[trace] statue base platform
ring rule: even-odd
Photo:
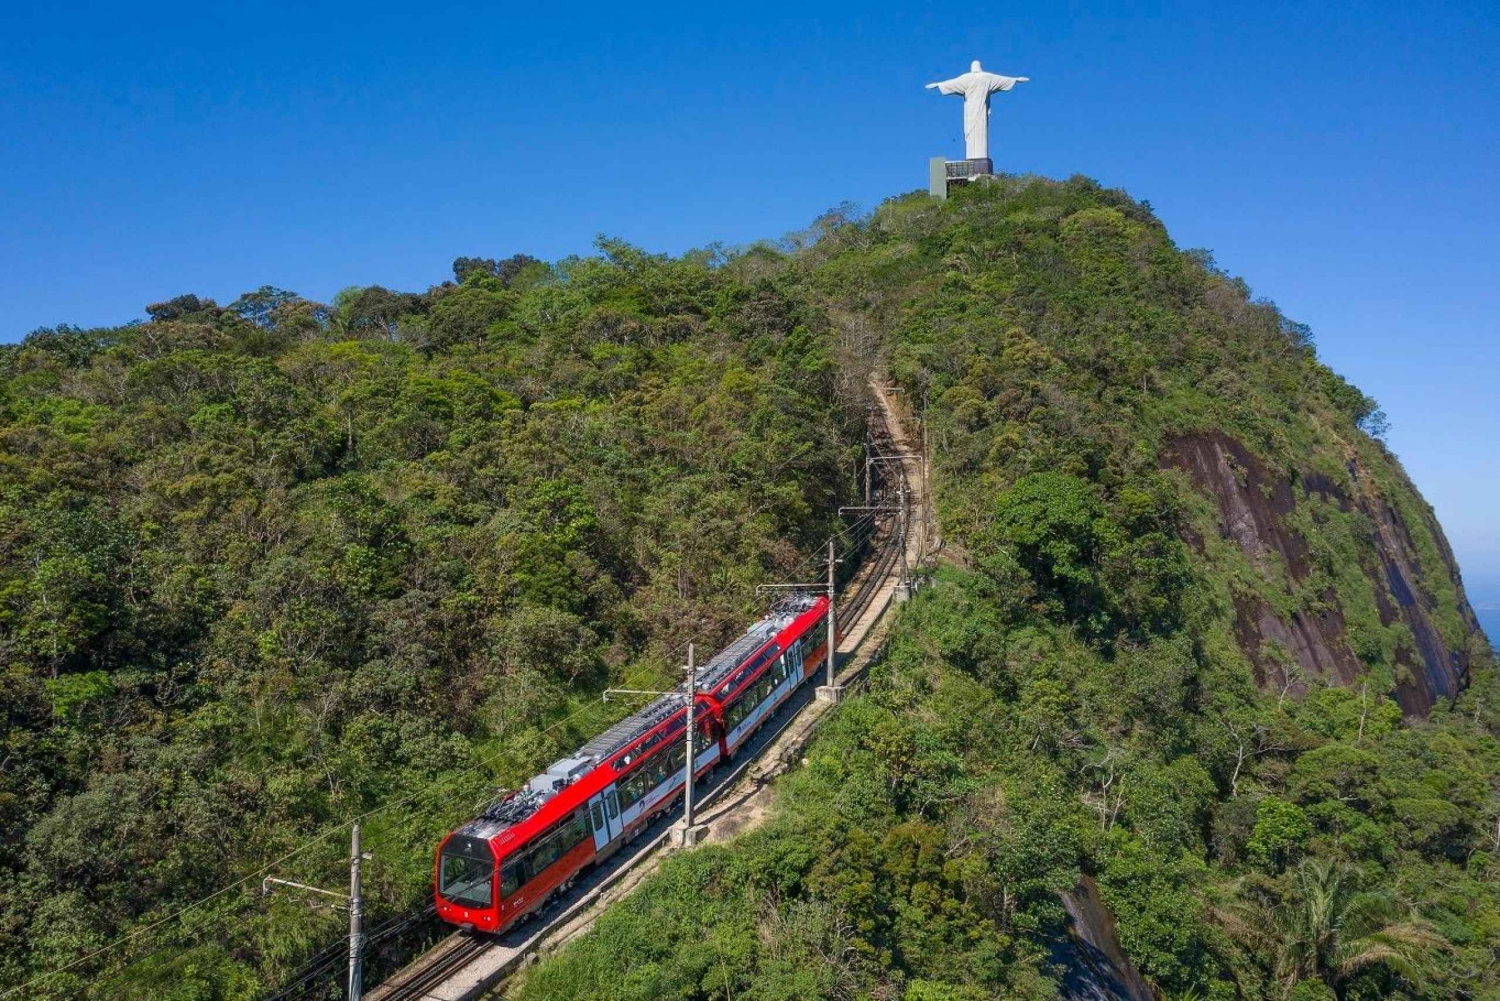
[[[932,196],[945,200],[953,186],[967,184],[979,178],[993,175],[993,164],[990,158],[967,159],[958,161],[948,161],[942,157],[934,157],[929,160],[929,191]]]

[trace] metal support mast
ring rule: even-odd
[[[826,675],[828,687],[833,688],[835,683],[837,647],[835,597],[835,572],[836,568],[835,551],[835,540],[830,538],[828,544],[828,568],[827,591],[828,602],[827,617],[827,670]]]
[[[362,994],[362,953],[364,942],[362,927],[363,909],[361,893],[361,866],[360,825],[356,822],[352,828],[350,868],[350,931],[348,985],[347,1001],[360,1001]]]
[[[684,800],[684,827],[690,831],[694,826],[695,725],[696,680],[695,647],[691,641],[688,645],[687,663],[688,687],[686,709],[686,774]]]
[[[347,1001],[360,1001],[362,996],[363,908],[361,892],[361,863],[373,856],[361,850],[360,825],[356,823],[352,825],[350,863],[350,894],[346,894],[275,877],[265,877],[262,882],[262,895],[269,894],[274,885],[334,898],[345,903],[332,905],[348,908],[350,915],[347,992]]]
[[[927,418],[928,404],[928,390],[924,387],[921,418],[922,440],[922,526],[921,559],[925,566],[932,534],[930,520],[930,514],[932,499],[930,482],[929,433]]]
[[[695,717],[697,682],[695,644],[690,642],[687,649],[688,661],[685,667],[688,677],[685,695],[680,689],[667,692],[631,689],[606,689],[602,696],[606,702],[611,696],[628,695],[685,698],[685,779],[683,800],[684,812],[682,820],[673,826],[672,832],[675,843],[683,847],[695,846],[706,832],[706,828],[695,823],[694,781],[695,777]]]
[[[826,586],[828,603],[827,614],[826,667],[826,684],[817,688],[816,693],[817,700],[836,703],[841,700],[842,690],[836,683],[837,653],[837,629],[835,601],[836,597],[836,567],[839,561],[836,557],[835,540],[830,538],[828,544],[828,569]]]
[[[871,505],[872,485],[872,464],[871,455],[873,450],[871,438],[867,430],[865,446],[864,477],[864,502],[866,506]]]
[[[909,570],[907,557],[908,515],[908,502],[907,481],[903,471],[899,484],[899,539],[901,570],[899,586],[903,594],[909,594],[910,584]]]

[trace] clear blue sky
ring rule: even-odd
[[[662,252],[783,234],[845,199],[869,208],[887,195],[923,186],[928,155],[961,155],[960,102],[922,89],[982,58],[987,68],[1034,81],[996,99],[992,150],[1001,169],[1062,177],[1080,171],[1151,201],[1181,245],[1212,248],[1221,264],[1315,330],[1323,358],[1383,403],[1395,425],[1390,441],[1447,526],[1477,600],[1500,602],[1500,407],[1495,390],[1500,368],[1500,18],[1491,2],[1306,4],[1138,3],[883,4],[398,4],[369,0],[360,4],[9,4],[0,45],[0,340],[14,340],[40,325],[117,323],[140,315],[143,304],[189,290],[225,301],[266,282],[324,300],[346,285],[378,283],[417,291],[446,277],[453,256],[582,253],[601,231]]]

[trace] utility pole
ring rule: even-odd
[[[864,477],[864,504],[868,507],[871,503],[872,483],[872,467],[871,454],[873,450],[870,434],[867,430],[865,446]]]
[[[908,532],[909,495],[905,464],[908,458],[903,455],[870,456],[867,460],[867,468],[877,463],[896,463],[899,478],[897,482],[898,504],[894,507],[886,506],[884,499],[881,505],[849,506],[838,508],[840,515],[847,511],[883,511],[897,514],[900,551],[900,565],[901,569],[897,595],[898,599],[905,594],[909,576],[909,569],[906,547]],[[884,487],[883,497],[888,496],[889,487]]]
[[[688,645],[688,659],[687,663],[688,685],[686,712],[686,777],[684,803],[684,826],[688,831],[694,827],[695,718],[696,685],[695,646],[691,641]]]
[[[687,651],[688,661],[685,667],[688,676],[685,709],[685,759],[684,814],[682,820],[672,826],[671,832],[674,843],[681,847],[691,847],[697,844],[706,832],[706,826],[695,823],[694,807],[695,735],[695,709],[697,684],[695,654],[695,644],[689,642]],[[606,703],[612,696],[628,695],[685,698],[680,689],[667,692],[646,690],[609,688],[602,694]]]
[[[930,513],[932,502],[930,482],[929,447],[929,433],[927,420],[928,402],[928,389],[924,386],[921,418],[922,438],[922,533],[921,558],[924,563],[928,554],[927,548],[931,542]]]
[[[265,877],[262,882],[262,895],[268,895],[274,885],[334,898],[345,903],[332,906],[348,908],[350,915],[349,964],[347,986],[347,1001],[360,1001],[362,994],[362,956],[364,937],[362,929],[363,909],[361,891],[361,862],[374,856],[361,850],[360,825],[356,823],[352,825],[350,864],[350,894],[345,894],[275,877]]]
[[[908,494],[907,489],[907,482],[903,469],[899,484],[899,538],[901,569],[900,580],[898,586],[902,597],[909,597],[910,587],[909,569],[907,559]]]
[[[835,572],[836,568],[835,551],[835,541],[831,536],[828,543],[828,568],[827,591],[828,602],[827,617],[827,685],[832,688],[835,683],[837,647],[835,597]]]
[[[362,929],[361,864],[360,825],[356,822],[352,827],[350,870],[350,932],[348,986],[347,1001],[360,1001],[362,993],[362,952],[364,941]]]
[[[836,685],[837,632],[835,600],[836,596],[836,567],[837,563],[834,538],[830,538],[828,544],[827,600],[828,598],[827,624],[826,684],[818,688],[815,694],[820,701],[835,702],[840,701],[843,689]]]

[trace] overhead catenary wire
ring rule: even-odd
[[[0,993],[0,999],[9,998],[129,944],[268,874],[273,870],[362,821],[400,806],[415,805],[458,779],[493,764],[508,751],[502,748],[489,756],[471,764],[444,780],[395,800],[381,804],[319,832],[292,849],[247,874],[208,893],[203,896],[70,961]],[[855,544],[852,533],[873,520],[876,514],[872,512],[854,522],[837,529],[830,538],[836,541],[843,539],[846,554],[859,548],[875,530],[872,523],[865,539]],[[538,737],[547,734],[573,721],[585,713],[602,708],[602,703],[591,701],[537,732]],[[637,672],[625,680],[627,684],[648,679],[659,671],[653,666]],[[791,572],[794,577],[821,558],[817,549]],[[688,643],[702,640],[705,630],[701,630],[679,644],[684,654]],[[127,969],[161,952],[157,949],[126,964]],[[226,911],[213,920],[220,920],[230,912]]]
[[[415,805],[462,777],[493,764],[507,752],[501,749],[436,783],[396,800],[386,802],[345,820],[313,836],[298,846],[255,870],[158,919],[72,961],[16,987],[8,988],[0,998],[7,997],[104,954],[176,919],[250,882],[359,822],[399,806]],[[536,732],[538,736],[548,734],[588,713],[607,709],[606,703],[590,700],[572,712]],[[656,668],[648,666],[624,679],[626,683],[644,682],[657,672]],[[685,652],[687,642],[696,642],[702,635],[702,631],[680,644]]]
[[[878,512],[869,512],[854,522],[836,530],[830,538],[838,541],[841,537],[850,538],[850,533],[863,526],[867,526],[866,542],[875,529],[874,521]],[[788,576],[794,578],[826,559],[824,552],[827,540],[823,541],[811,554],[789,572]],[[853,544],[845,542],[841,555],[847,555],[864,543]]]
[[[318,969],[305,970],[295,983],[282,988],[276,999],[294,997],[301,984],[305,984],[321,975],[326,975],[336,967],[344,954],[337,945],[328,948],[315,965]],[[875,520],[876,515],[872,513],[840,529],[833,538],[844,537],[844,552],[849,553],[857,550],[869,541],[878,529]],[[593,708],[602,708],[601,703],[589,703],[563,720],[558,721],[546,729],[551,730]],[[633,680],[654,673],[652,668],[625,678],[623,684],[631,684]],[[698,641],[704,635],[701,631],[688,640],[681,641],[679,645],[684,650],[689,643]],[[461,793],[448,801],[447,805],[470,793]],[[412,919],[409,913],[405,919],[408,924]],[[388,919],[387,926],[396,919]],[[430,909],[418,913],[429,913]]]
[[[243,877],[221,887],[163,917],[124,935],[114,941],[55,969],[5,991],[0,998],[8,997],[105,954],[175,920],[192,911],[268,873],[273,869],[345,830],[353,824],[399,806],[414,805],[461,777],[492,764],[507,752],[504,748],[489,756],[473,763],[446,779],[394,801],[387,802],[341,822],[312,837],[297,847]],[[598,710],[602,704],[591,700],[573,712],[538,731],[538,736],[547,734],[588,712]],[[630,677],[644,681],[654,673],[654,669],[644,669]]]

